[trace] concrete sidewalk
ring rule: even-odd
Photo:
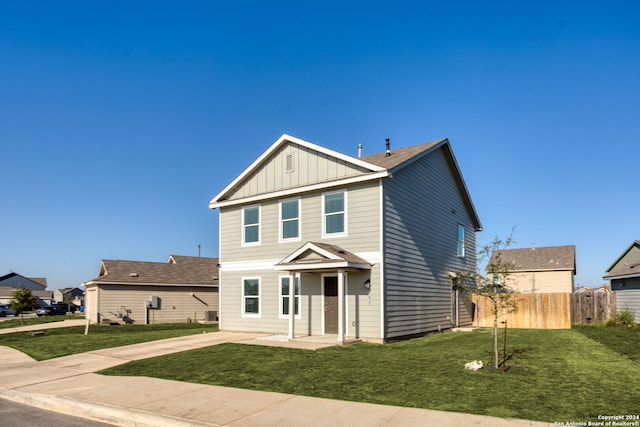
[[[452,426],[507,427],[546,426],[551,424],[519,420],[511,420],[458,413],[351,402],[188,383],[144,377],[114,377],[95,374],[99,370],[137,360],[229,342],[256,344],[267,343],[258,339],[265,335],[243,333],[215,332],[96,351],[37,362],[22,353],[7,347],[0,346],[0,397],[26,404],[121,426],[142,427],[175,426],[272,426],[280,425],[341,426]],[[270,345],[309,348],[313,343],[268,343]]]

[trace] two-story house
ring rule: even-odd
[[[220,326],[222,330],[253,331],[286,334],[291,338],[307,335],[336,335],[338,342],[356,338],[379,342],[446,329],[471,322],[471,303],[452,289],[448,271],[476,271],[476,231],[481,230],[481,225],[448,140],[442,139],[392,151],[387,140],[387,150],[374,155],[354,157],[284,134],[209,202],[209,207],[220,210]]]

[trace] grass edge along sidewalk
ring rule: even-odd
[[[217,324],[205,325],[194,323],[185,323],[183,324],[129,325],[111,326],[90,326],[88,334],[84,336],[85,326],[74,326],[65,328],[47,329],[36,335],[33,331],[17,332],[0,336],[0,344],[17,349],[39,361],[59,357],[102,349],[123,346],[164,339],[218,331]]]
[[[283,348],[226,344],[130,363],[99,372],[108,375],[146,376],[188,382],[354,401],[550,422],[597,421],[599,415],[634,412],[640,399],[640,359],[633,359],[618,351],[618,344],[623,341],[631,348],[640,346],[640,331],[636,329],[608,328],[594,339],[589,337],[590,329],[582,327],[569,330],[511,330],[508,343],[508,369],[506,373],[488,368],[473,372],[463,370],[464,363],[477,359],[487,360],[490,352],[490,330],[481,330],[471,333],[447,333],[386,345],[362,343],[346,347],[333,347],[314,352]]]

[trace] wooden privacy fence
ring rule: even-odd
[[[572,294],[572,324],[586,324],[603,323],[610,319],[616,311],[616,297],[614,292],[582,292]]]
[[[514,301],[518,308],[515,312],[506,314],[502,311],[497,321],[502,322],[506,320],[509,328],[552,329],[571,329],[571,293],[524,293],[513,295]],[[493,327],[493,302],[488,298],[473,294],[473,301],[475,305],[474,326],[481,327]]]

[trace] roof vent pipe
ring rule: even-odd
[[[357,149],[358,147],[358,158],[361,158],[362,156],[362,152],[363,144],[358,144]]]
[[[390,148],[390,140],[388,137],[386,140],[386,156],[390,156],[391,155]]]

